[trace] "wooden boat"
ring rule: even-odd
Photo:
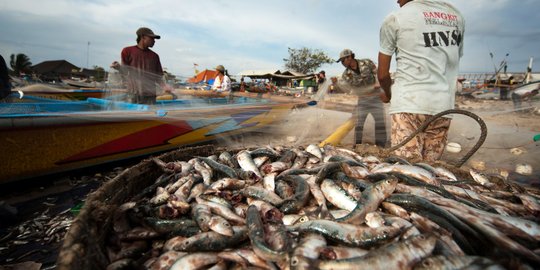
[[[6,183],[22,179],[54,173],[171,150],[180,146],[197,144],[218,138],[255,130],[281,119],[295,106],[305,106],[305,101],[292,99],[276,100],[265,98],[235,97],[230,100],[226,97],[208,97],[200,98],[192,97],[173,100],[158,100],[157,105],[141,105],[102,99],[90,98],[83,101],[67,101],[36,99],[28,98],[27,102],[0,103],[0,151],[6,156],[0,164],[0,184]]]
[[[91,89],[96,89],[103,88],[105,84],[104,83],[96,82],[89,82],[77,80],[67,79],[63,79],[62,81],[66,84],[73,87]]]
[[[127,91],[124,89],[112,89],[90,88],[65,89],[54,87],[41,84],[32,85],[17,89],[13,90],[17,93],[11,94],[15,97],[19,97],[21,92],[24,97],[30,95],[34,97],[49,99],[64,100],[68,101],[85,100],[88,98],[108,98],[112,96],[124,95]]]

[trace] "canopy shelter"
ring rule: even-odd
[[[203,82],[211,84],[214,80],[215,78],[218,74],[218,72],[214,70],[210,70],[206,69],[205,70],[200,72],[196,75],[193,77],[188,79],[187,82],[190,83],[199,83]]]
[[[244,77],[249,77],[252,79],[266,79],[274,81],[277,86],[283,86],[287,85],[287,81],[290,80],[301,79],[305,79],[312,78],[315,74],[304,74],[292,71],[286,71],[282,72],[279,70],[246,70],[237,74],[237,76]]]

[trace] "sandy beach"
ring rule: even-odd
[[[529,182],[540,185],[540,142],[534,142],[533,137],[540,133],[540,115],[538,103],[524,103],[532,108],[524,112],[515,112],[511,101],[505,100],[469,98],[458,96],[456,100],[456,109],[461,109],[475,113],[484,121],[487,127],[487,137],[480,149],[462,166],[463,169],[474,168],[492,174],[509,174],[510,178],[522,182]],[[320,143],[351,117],[350,113],[332,110],[322,109],[317,105],[292,112],[285,121],[255,136],[246,136],[240,140],[232,141],[224,140],[231,148],[253,147],[255,145],[306,145],[312,143]],[[451,153],[446,150],[441,160],[455,165],[477,142],[481,133],[480,127],[477,122],[468,116],[454,114],[448,142],[454,142],[462,145],[462,151],[458,153]],[[368,144],[374,144],[373,119],[369,115],[364,130],[364,142]],[[329,95],[324,100],[344,103],[350,105],[351,98],[346,95]],[[533,168],[532,175],[524,175],[515,173],[516,167],[521,164],[528,164]],[[341,146],[353,148],[353,135],[350,131],[341,142]],[[387,119],[388,134],[391,120]]]

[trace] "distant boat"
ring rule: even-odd
[[[63,82],[68,85],[73,87],[84,88],[93,88],[97,89],[106,87],[104,83],[96,82],[97,81],[89,82],[76,80],[68,79],[62,79],[62,83]]]
[[[39,84],[35,84],[18,88],[14,88],[13,91],[22,91],[25,95],[29,95],[35,97],[49,99],[72,101],[82,101],[88,98],[107,98],[112,96],[123,95],[127,92],[125,89],[80,88],[74,89],[67,89],[59,88],[55,85]]]
[[[540,89],[540,80],[536,81],[524,84],[512,89],[511,92],[517,92],[515,91],[523,92],[527,92],[531,91],[535,89]]]
[[[468,92],[462,92],[461,95],[465,95],[471,97],[479,99],[498,99],[500,95],[499,94],[499,88],[494,87],[492,88],[485,88],[472,91]],[[515,85],[515,87],[509,90],[509,97],[511,93],[516,91],[525,92],[531,91],[535,89],[539,89],[540,85],[540,80],[532,82],[523,84]]]

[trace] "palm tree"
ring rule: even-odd
[[[21,73],[29,73],[31,70],[32,63],[31,63],[29,58],[27,55],[23,54],[19,54],[15,55],[16,54],[11,54],[10,59],[10,65],[12,69],[17,76],[20,76]]]

